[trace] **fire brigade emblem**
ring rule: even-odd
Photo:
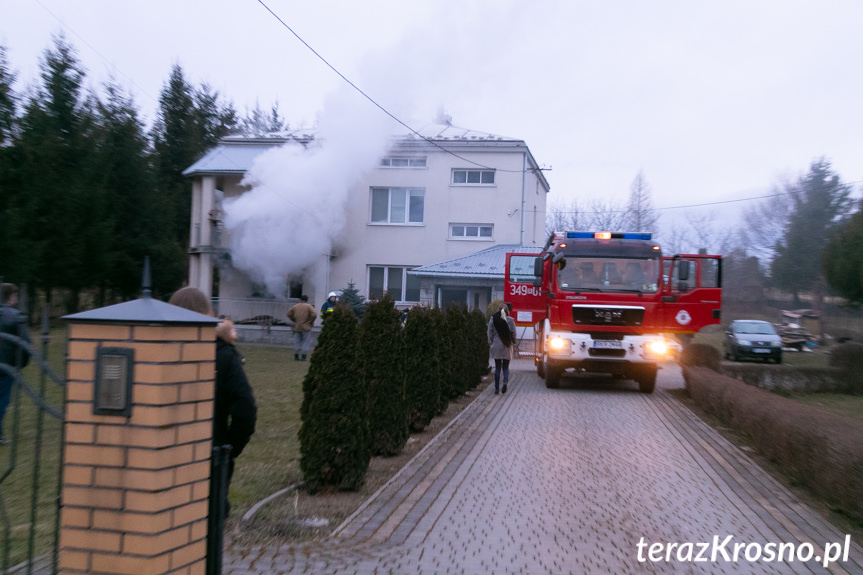
[[[676,315],[675,320],[681,325],[686,325],[690,323],[692,319],[689,313],[685,310],[680,310]]]

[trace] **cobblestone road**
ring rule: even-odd
[[[633,382],[601,383],[566,377],[560,390],[547,390],[533,371],[514,372],[507,395],[493,396],[491,387],[325,542],[272,548],[228,549],[223,573],[237,575],[264,573],[450,574],[727,573],[832,573],[863,574],[863,550],[838,531],[771,478],[741,452],[678,403],[665,390],[683,385],[678,367],[670,366],[661,370],[656,394],[641,395]],[[793,561],[767,561],[771,544],[792,543],[798,552]],[[848,560],[821,567],[825,544],[836,544],[829,551],[836,555],[848,551]],[[726,561],[721,551],[712,560],[714,539],[720,545],[731,536],[724,548],[732,560]],[[651,562],[650,544],[667,545],[653,555],[663,559]],[[737,559],[733,560],[734,544],[742,544]],[[706,562],[694,561],[703,549]],[[678,544],[665,559],[670,542]],[[755,556],[761,550],[761,560],[748,561]],[[800,561],[811,551],[810,561]]]

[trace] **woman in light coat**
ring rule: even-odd
[[[507,313],[509,307],[505,304],[501,304],[498,310],[489,321],[487,331],[488,342],[490,347],[490,355],[495,364],[495,394],[500,393],[500,376],[502,370],[503,376],[503,383],[502,392],[506,394],[509,375],[509,364],[513,357],[513,349],[516,337],[515,321]]]

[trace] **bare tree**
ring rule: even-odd
[[[586,215],[589,219],[589,227],[597,231],[624,231],[627,224],[629,214],[627,208],[618,203],[613,200],[603,200],[595,199],[590,202]]]
[[[754,205],[743,213],[743,221],[744,225],[741,229],[741,235],[749,253],[758,257],[762,264],[769,266],[775,255],[776,246],[785,235],[786,230],[794,205],[793,195],[789,192],[793,189],[791,182],[788,182],[774,186],[771,196]]]
[[[577,200],[573,199],[568,202],[561,200],[556,201],[548,207],[546,214],[546,232],[549,236],[553,231],[572,230],[576,230],[581,229],[584,225],[584,216],[578,205]]]
[[[631,184],[626,226],[630,231],[639,232],[656,232],[659,218],[658,212],[652,206],[651,190],[646,180],[642,171],[639,172]]]

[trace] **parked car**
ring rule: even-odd
[[[726,332],[723,345],[725,358],[739,361],[744,358],[755,358],[767,361],[773,360],[777,364],[782,362],[782,341],[771,323],[765,321],[741,319],[732,321]]]

